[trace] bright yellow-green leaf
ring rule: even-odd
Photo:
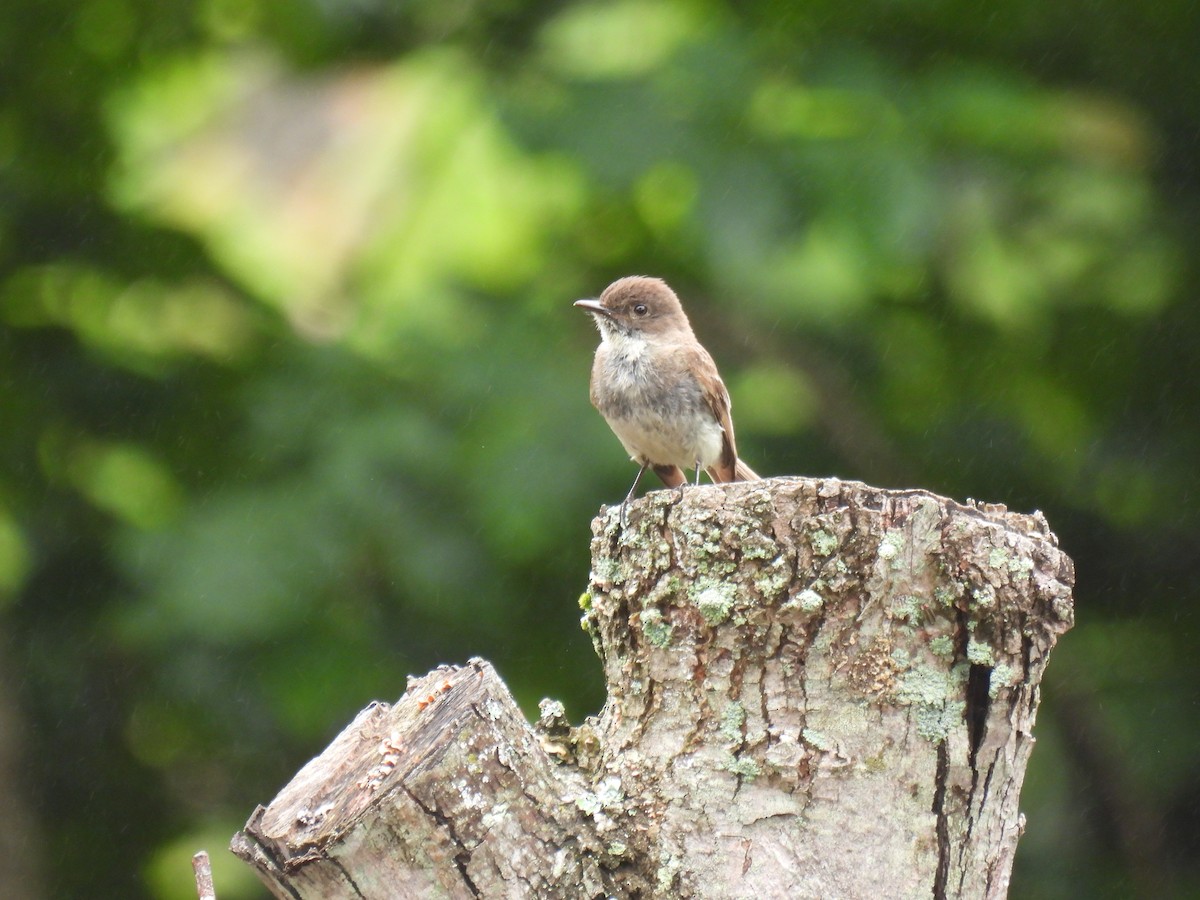
[[[703,33],[706,17],[712,18],[712,8],[702,10],[679,0],[655,3],[648,0],[617,0],[617,2],[596,2],[568,5],[544,26],[541,33],[542,56],[547,65],[561,73],[578,77],[598,79],[631,77],[646,74],[665,64],[679,47]]]
[[[818,401],[815,391],[803,372],[784,363],[769,361],[742,370],[729,389],[736,402],[735,421],[739,429],[777,435],[795,435],[810,425],[816,413]]]
[[[99,507],[140,528],[151,529],[165,524],[176,514],[183,500],[182,491],[166,466],[144,449],[133,444],[86,441],[73,448],[69,464],[69,475],[80,491]]]

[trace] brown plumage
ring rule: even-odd
[[[640,463],[639,480],[646,467],[652,467],[669,488],[686,483],[685,469],[704,469],[715,483],[756,479],[760,477],[738,459],[730,408],[730,397],[710,355],[696,338],[675,292],[660,279],[632,275],[612,283],[597,300],[580,300],[574,305],[592,314],[603,338],[596,352],[591,379],[591,399],[635,462]]]

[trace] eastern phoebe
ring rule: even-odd
[[[619,279],[607,287],[598,299],[580,299],[574,305],[592,314],[602,337],[591,372],[590,398],[632,458],[641,467],[624,503],[631,499],[646,468],[651,466],[667,487],[681,487],[687,481],[684,469],[695,468],[697,485],[703,468],[716,483],[760,478],[737,457],[729,394],[708,351],[698,342],[675,292],[659,278],[633,276]]]

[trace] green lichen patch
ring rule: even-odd
[[[889,529],[882,538],[877,549],[877,554],[880,559],[887,561],[894,560],[900,553],[904,546],[904,535],[900,529]]]
[[[738,526],[735,531],[743,560],[762,560],[776,558],[780,552],[778,545],[758,529],[748,529],[743,526]]]
[[[539,710],[541,718],[548,719],[560,720],[565,718],[565,706],[562,701],[551,698],[543,698],[539,703]]]
[[[585,591],[580,596],[578,600],[579,608],[585,612],[591,611],[592,605],[592,596],[590,592]]]
[[[820,594],[812,588],[807,588],[796,595],[791,602],[798,606],[804,611],[808,613],[814,613],[819,611],[824,605],[824,600]]]
[[[703,559],[697,562],[695,568],[697,573],[701,576],[713,578],[718,578],[735,573],[739,566],[733,559],[713,559],[713,560]]]
[[[933,638],[929,644],[930,651],[936,656],[948,660],[952,659],[954,655],[954,641],[949,635],[940,635]]]
[[[919,735],[935,743],[946,739],[952,731],[964,724],[966,701],[952,700],[940,707],[932,706],[918,706],[916,713],[916,727]]]
[[[940,585],[934,589],[934,601],[944,607],[951,607],[962,593],[962,586],[955,583]]]
[[[894,598],[891,607],[892,615],[905,620],[909,625],[916,627],[920,624],[923,616],[923,606],[919,597],[909,594],[904,594]]]
[[[802,730],[801,735],[805,743],[820,751],[832,751],[836,750],[836,743],[825,733],[815,729],[806,727]]]
[[[785,560],[781,556],[776,559],[757,573],[754,577],[753,584],[758,595],[766,600],[779,596],[791,582],[792,574]]]
[[[995,656],[991,647],[985,643],[978,642],[973,638],[968,639],[967,654],[967,659],[972,664],[991,667],[995,665]]]
[[[971,591],[971,597],[974,604],[982,607],[989,608],[993,607],[996,602],[996,591],[991,585],[985,584]]]
[[[813,550],[818,556],[828,556],[834,552],[838,545],[837,538],[829,532],[823,529],[819,529],[812,532],[809,536],[809,540]]]
[[[1034,561],[1028,557],[1018,557],[1011,559],[1008,563],[1008,570],[1014,576],[1019,577],[1028,576],[1034,567]]]
[[[964,723],[965,702],[962,696],[962,687],[966,680],[968,670],[965,665],[956,666],[949,671],[917,663],[900,678],[896,693],[899,703],[914,706],[917,729],[921,736],[933,741],[942,740],[955,728]]]
[[[660,859],[660,865],[656,871],[655,886],[658,893],[664,895],[671,890],[682,867],[682,861],[674,855],[664,854]]]
[[[953,670],[948,671],[919,662],[902,675],[896,687],[896,699],[902,703],[921,704],[925,706],[942,706],[949,698],[958,692],[959,680],[954,677]]]
[[[747,757],[737,757],[730,753],[722,768],[750,782],[762,773],[762,767],[755,761]]]
[[[1017,673],[1014,668],[1004,663],[999,663],[992,669],[988,691],[990,699],[995,699],[1001,690],[1015,684],[1017,680]]]
[[[988,559],[988,567],[995,569],[1000,569],[1006,567],[1009,561],[1009,553],[1005,548],[995,547],[989,552]]]
[[[641,611],[638,618],[641,629],[647,640],[653,645],[660,648],[666,648],[670,643],[673,631],[673,626],[665,620],[660,610],[654,607],[650,607]]]
[[[691,556],[697,560],[698,564],[708,558],[722,555],[723,551],[721,542],[722,534],[720,528],[710,528],[706,531],[704,530],[707,526],[703,523],[697,523],[696,529],[686,534],[686,544]]]
[[[737,744],[742,743],[743,737],[742,730],[746,720],[746,712],[743,704],[739,701],[733,701],[726,706],[722,713],[719,733],[728,743]]]
[[[670,567],[672,560],[672,547],[670,543],[664,540],[656,542],[647,546],[648,561],[651,567],[662,569]]]
[[[601,585],[616,582],[621,576],[621,569],[616,560],[605,556],[595,560],[590,576],[591,583]]]
[[[729,618],[734,606],[735,596],[733,587],[726,583],[708,579],[702,579],[695,584],[689,592],[692,601],[710,626],[716,626]]]
[[[575,806],[585,815],[590,816],[594,816],[602,810],[602,806],[599,800],[595,794],[590,792],[584,792],[575,798]]]

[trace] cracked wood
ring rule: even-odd
[[[655,492],[630,505],[624,526],[614,508],[593,522],[592,565],[584,617],[608,681],[608,701],[599,715],[573,731],[552,716],[541,738],[527,724],[491,667],[478,660],[415,680],[396,706],[372,705],[236,836],[234,846],[279,897],[801,898],[886,896],[1004,898],[1022,822],[1017,802],[1032,739],[1041,676],[1053,643],[1072,623],[1073,568],[1040,514],[1018,515],[994,505],[961,504],[920,491],[886,491],[847,481],[775,478],[763,481]]]

